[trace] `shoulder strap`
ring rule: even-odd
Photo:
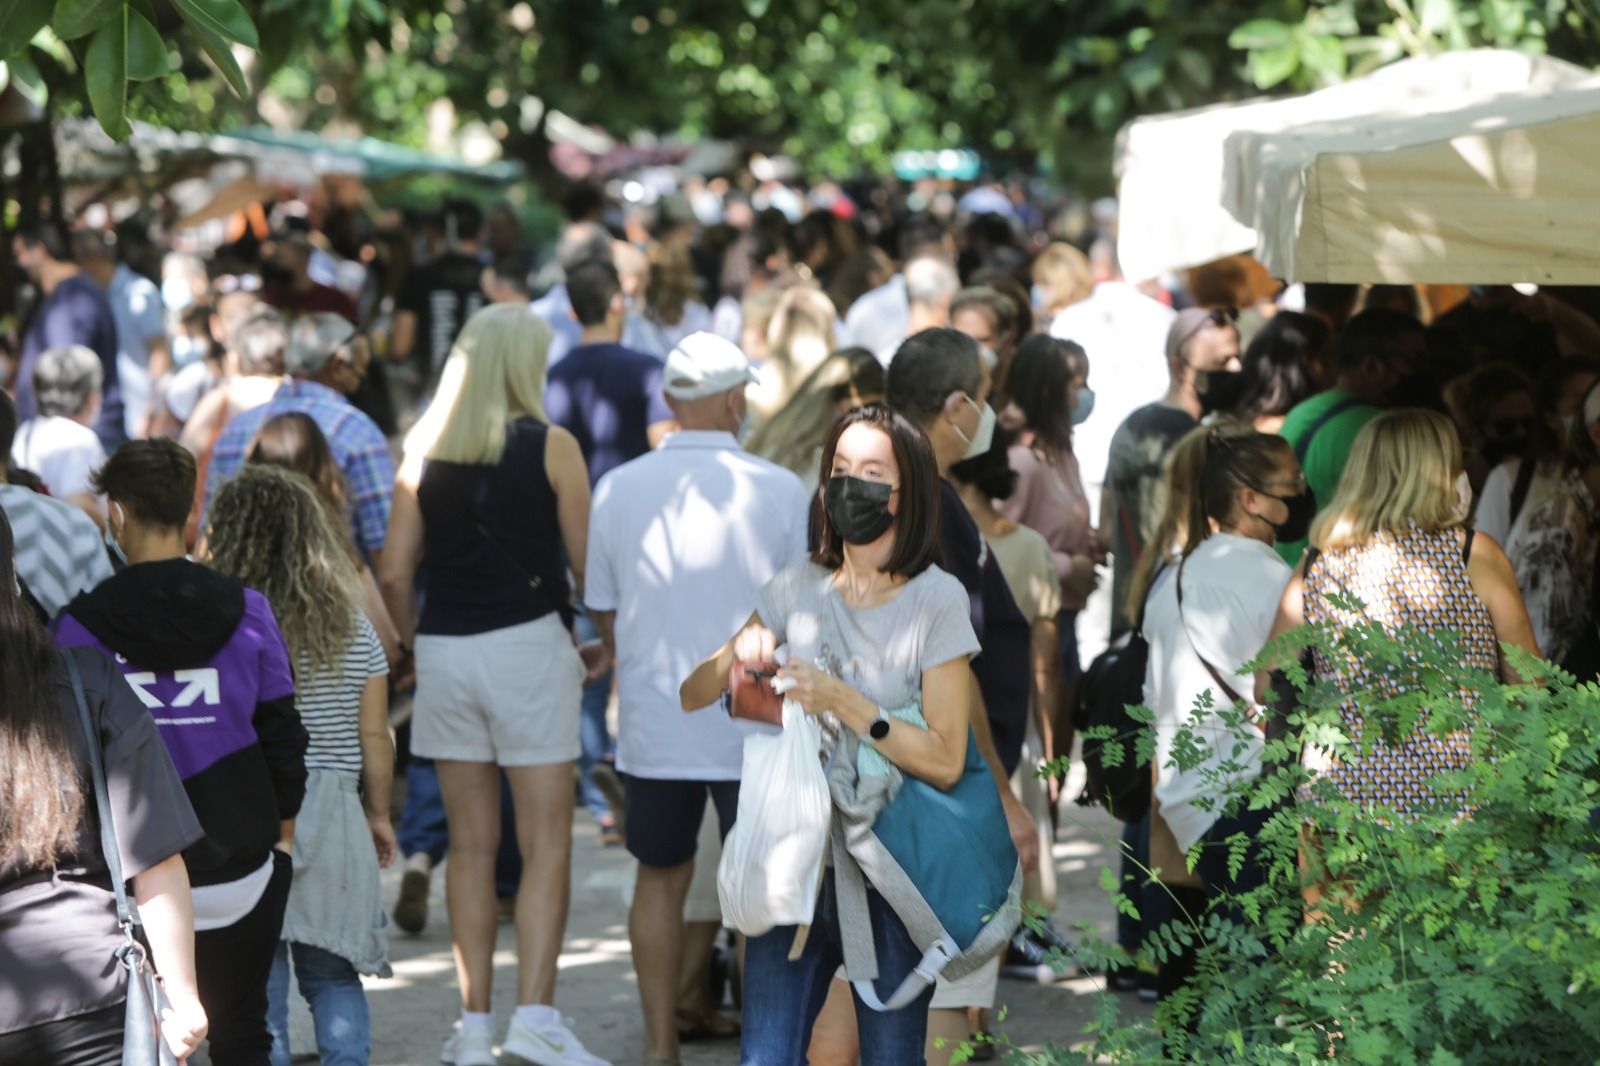
[[[1533,455],[1522,457],[1511,493],[1508,528],[1515,525],[1517,519],[1527,500],[1536,471],[1537,462]]]
[[[89,756],[103,855],[115,895],[118,921],[125,931],[136,929],[140,924],[136,908],[127,893],[114,826],[100,740],[89,710],[80,671],[74,654],[69,650],[62,653],[71,683],[80,724],[84,733]]]
[[[1313,441],[1320,430],[1338,416],[1361,403],[1360,398],[1353,396],[1346,396],[1326,409],[1294,443],[1293,450],[1297,460],[1303,464]]]
[[[1183,595],[1182,586],[1183,570],[1187,560],[1179,563],[1179,569],[1175,577],[1180,626],[1183,630],[1191,648],[1214,682],[1232,703],[1241,702],[1242,698],[1226,680],[1217,668],[1205,658],[1194,641],[1183,615]]]
[[[1470,528],[1465,530],[1465,537],[1462,554],[1462,560],[1464,565],[1469,564],[1475,537],[1476,531]]]

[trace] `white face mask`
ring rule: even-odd
[[[1468,476],[1464,471],[1458,474],[1455,485],[1456,493],[1455,515],[1458,520],[1464,521],[1470,516],[1473,499],[1473,494]]]
[[[970,459],[986,454],[990,448],[997,419],[993,408],[986,404],[980,407],[969,396],[964,398],[967,403],[980,410],[980,419],[973,436],[969,438],[954,420],[950,423],[967,447],[962,459]]]

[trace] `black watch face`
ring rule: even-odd
[[[874,721],[869,728],[869,734],[873,740],[882,740],[887,736],[890,730],[890,722],[886,719],[881,718]]]

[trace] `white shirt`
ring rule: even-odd
[[[1243,768],[1235,780],[1258,774],[1265,737],[1254,725],[1229,726],[1215,716],[1232,702],[1217,687],[1201,656],[1214,667],[1236,694],[1248,700],[1253,697],[1254,679],[1240,668],[1258,657],[1269,637],[1280,599],[1292,571],[1268,544],[1222,532],[1207,539],[1189,558],[1182,571],[1184,602],[1180,620],[1176,588],[1177,568],[1168,568],[1150,596],[1142,629],[1150,647],[1144,694],[1146,703],[1155,716],[1156,798],[1180,848],[1186,851],[1217,821],[1218,809],[1206,810],[1194,802],[1204,795],[1220,802],[1226,796],[1226,785],[1214,776],[1228,762]],[[1211,749],[1201,765],[1182,771],[1172,764],[1174,744],[1184,724],[1192,721],[1196,738]],[[1210,691],[1214,710],[1201,717],[1196,700]]]
[[[730,639],[754,612],[757,590],[806,548],[807,495],[796,475],[743,451],[730,433],[681,431],[668,438],[661,448],[609,472],[597,484],[590,518],[585,603],[592,610],[614,612],[619,708],[617,768],[638,777],[679,780],[738,780],[748,726],[729,718],[719,704],[686,714],[679,703],[678,688],[697,664]]]
[[[1095,393],[1095,406],[1088,420],[1073,429],[1073,447],[1094,514],[1098,514],[1099,494],[1104,482],[1112,435],[1132,412],[1163,397],[1170,383],[1165,355],[1166,338],[1175,314],[1170,308],[1148,297],[1126,282],[1105,282],[1097,285],[1090,297],[1061,311],[1050,323],[1050,336],[1077,342],[1087,353],[1090,369],[1088,383]]]
[[[93,492],[90,481],[92,473],[105,463],[107,457],[102,444],[94,430],[64,416],[39,416],[28,420],[18,429],[12,447],[11,460],[19,468],[31,471],[41,478],[52,496],[59,498]]]
[[[904,274],[896,274],[887,283],[862,295],[849,308],[845,320],[849,335],[854,345],[864,347],[876,353],[886,365],[897,348],[907,338],[910,322],[910,305]]]

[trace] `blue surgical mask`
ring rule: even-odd
[[[180,277],[174,276],[163,279],[161,286],[161,293],[163,304],[169,311],[180,312],[188,308],[193,302],[193,290],[187,281]]]
[[[1033,284],[1030,290],[1030,296],[1033,307],[1041,310],[1046,308],[1047,294],[1043,286],[1038,284]]]
[[[171,342],[172,360],[175,366],[182,367],[202,359],[209,353],[210,345],[206,339],[189,335],[180,335],[173,338]]]
[[[1075,404],[1072,414],[1072,424],[1076,426],[1085,423],[1094,410],[1096,396],[1093,389],[1086,386],[1076,391]]]

